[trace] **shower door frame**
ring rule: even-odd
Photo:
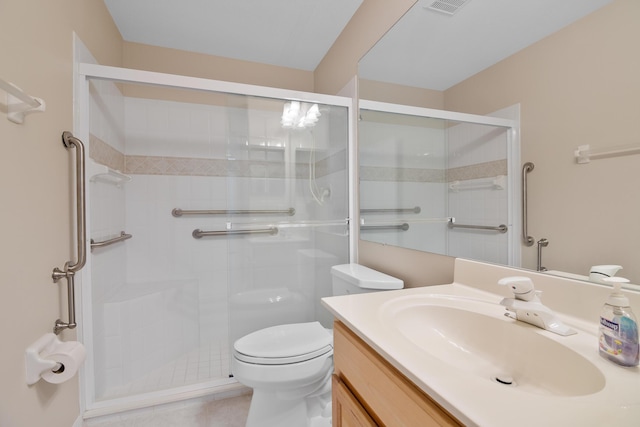
[[[348,134],[347,154],[348,198],[349,259],[354,263],[357,259],[357,233],[354,209],[357,179],[355,136],[354,103],[353,98],[290,90],[163,73],[107,66],[80,62],[75,64],[74,75],[74,134],[82,140],[89,141],[90,125],[89,109],[90,103],[89,80],[106,80],[116,83],[142,84],[169,88],[184,89],[277,99],[285,101],[296,101],[325,104],[347,108]],[[88,257],[85,268],[78,274],[76,308],[78,323],[77,332],[79,340],[89,349],[85,363],[79,373],[80,397],[80,409],[83,417],[88,418],[139,408],[209,395],[218,392],[232,391],[240,386],[235,379],[230,379],[222,385],[211,386],[204,383],[196,383],[177,393],[171,389],[107,400],[100,402],[95,400],[95,388],[93,346],[93,322],[91,310],[92,292],[90,287],[92,270],[91,257]],[[90,229],[90,207],[87,205],[87,229]],[[84,245],[90,246],[90,237],[88,233]]]

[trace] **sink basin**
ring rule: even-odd
[[[384,327],[419,350],[472,375],[478,376],[501,386],[532,393],[562,396],[582,396],[596,393],[605,387],[605,378],[601,371],[587,359],[559,342],[546,336],[544,331],[533,326],[504,317],[504,307],[494,302],[471,298],[433,294],[428,295],[397,297],[386,302],[379,308],[378,317]],[[572,337],[559,337],[559,340],[570,340]]]

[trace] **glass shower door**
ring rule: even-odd
[[[348,261],[347,204],[347,169],[348,117],[346,108],[317,103],[253,98],[247,100],[247,109],[230,111],[229,156],[247,166],[227,178],[228,207],[238,213],[229,216],[229,231],[244,230],[248,233],[226,237],[230,256],[228,275],[230,343],[253,331],[278,324],[320,321],[327,327],[331,327],[331,318],[319,302],[321,297],[331,295],[330,266]]]
[[[329,327],[332,319],[320,305],[320,298],[331,294],[330,265],[349,262],[347,185],[348,107],[222,92],[201,92],[117,83],[100,79],[90,80],[89,211],[89,234],[96,241],[110,238],[124,231],[133,238],[92,251],[89,259],[92,357],[93,401],[104,406],[123,398],[128,402],[205,388],[213,390],[235,384],[229,368],[232,342],[244,334],[272,324],[320,320]]]

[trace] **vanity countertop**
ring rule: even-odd
[[[578,334],[564,337],[503,316],[504,308],[498,304],[503,296],[457,283],[444,285],[323,298],[323,303],[336,318],[347,326],[397,369],[465,425],[490,426],[601,426],[605,425],[640,426],[640,369],[620,367],[599,356],[597,346],[597,324],[558,313],[563,322],[577,330]],[[435,297],[449,299],[448,304],[455,304],[457,300],[482,301],[490,310],[489,315],[513,328],[527,328],[526,334],[540,334],[543,340],[552,340],[581,355],[585,364],[593,367],[602,374],[596,391],[583,394],[533,390],[500,384],[490,377],[473,373],[421,348],[389,324],[389,317],[381,314],[394,301]],[[424,328],[428,325],[415,324],[414,328]],[[528,353],[525,357],[536,357]]]

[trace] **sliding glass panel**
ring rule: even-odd
[[[320,298],[331,293],[330,265],[348,262],[347,211],[347,168],[348,110],[344,107],[223,93],[203,92],[94,80],[90,82],[89,201],[89,233],[95,241],[106,241],[126,231],[130,239],[92,250],[88,265],[92,306],[90,312],[93,345],[90,352],[95,402],[179,388],[183,392],[198,386],[216,387],[234,383],[229,367],[231,343],[241,335],[270,324],[321,320],[330,327],[330,317],[320,305]]]
[[[509,264],[510,240],[514,234],[510,216],[508,182],[509,137],[511,128],[486,124],[481,122],[471,122],[468,114],[465,121],[461,121],[393,112],[361,109],[359,128],[360,199],[362,224],[360,228],[361,239],[457,257],[461,257],[505,264]]]

